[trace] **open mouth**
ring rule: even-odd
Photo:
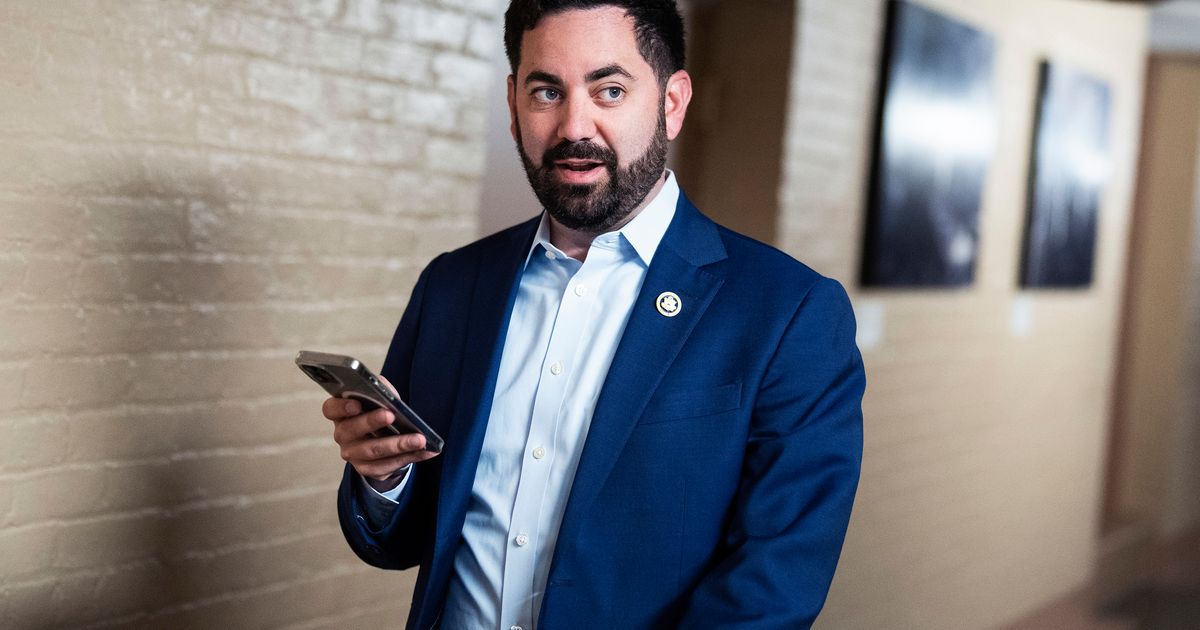
[[[586,173],[598,168],[602,168],[605,166],[603,162],[584,160],[564,160],[555,162],[555,166],[560,169],[573,172]]]
[[[596,184],[602,180],[607,172],[607,164],[603,161],[584,159],[566,159],[553,162],[554,168],[558,181],[567,185],[588,186]]]

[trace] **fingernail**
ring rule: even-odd
[[[352,415],[356,415],[360,413],[361,409],[360,404],[354,401],[351,401],[346,403],[345,409],[347,414]]]

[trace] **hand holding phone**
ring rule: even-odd
[[[341,448],[341,456],[378,490],[387,490],[383,485],[407,465],[436,456],[443,446],[442,440],[396,393],[395,389],[381,376],[377,377],[352,357],[302,351],[296,358],[297,365],[312,379],[333,396],[323,403],[322,414],[334,423],[334,439]]]
[[[356,400],[337,397],[331,397],[323,403],[322,414],[334,423],[334,441],[339,445],[341,457],[348,463],[378,491],[385,492],[395,487],[404,477],[399,473],[410,464],[430,459],[438,454],[427,449],[425,437],[418,432],[377,438],[377,433],[392,424],[395,419],[392,412],[382,409],[364,411],[362,403]]]

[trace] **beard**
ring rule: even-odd
[[[529,182],[537,198],[552,218],[569,229],[590,234],[599,234],[609,230],[626,219],[633,210],[640,206],[661,177],[665,169],[668,144],[665,116],[660,109],[659,120],[649,146],[644,153],[625,169],[620,169],[615,151],[589,141],[565,141],[546,151],[541,160],[541,166],[535,166],[528,156],[521,139],[520,124],[516,121],[516,143]],[[587,160],[602,163],[608,174],[608,180],[592,184],[571,184],[560,182],[555,174],[555,162],[567,159]]]

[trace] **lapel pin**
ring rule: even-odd
[[[656,305],[658,312],[665,317],[675,317],[682,311],[682,302],[678,295],[672,292],[663,292],[657,297]]]

